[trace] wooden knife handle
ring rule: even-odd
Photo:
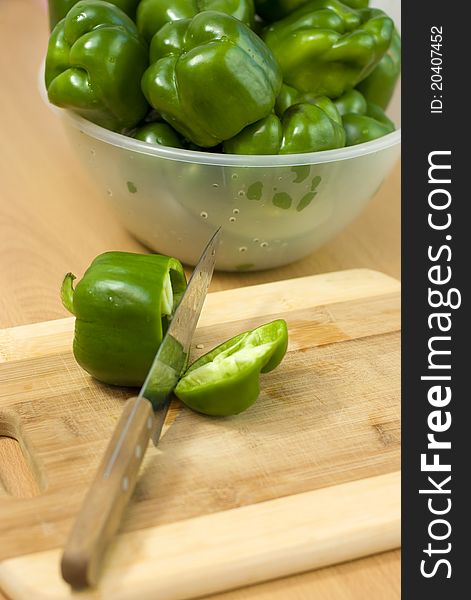
[[[139,468],[153,430],[155,421],[151,403],[143,398],[132,398],[127,401],[90,489],[87,494],[65,547],[61,563],[62,577],[75,588],[96,585],[104,553],[109,542],[118,529],[122,515],[134,489]]]

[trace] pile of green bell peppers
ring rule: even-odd
[[[46,58],[45,79],[49,99],[53,104],[73,111],[103,127],[148,143],[194,150],[240,154],[287,154],[328,150],[369,141],[393,131],[395,127],[384,113],[392,97],[401,69],[401,40],[392,20],[381,10],[369,7],[369,0],[81,0],[49,0],[51,34]],[[343,106],[353,92],[355,110],[343,112]]]

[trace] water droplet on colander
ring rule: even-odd
[[[239,247],[239,252],[243,253],[247,251],[247,247],[243,246],[241,247]]]
[[[240,210],[238,208],[234,208],[233,210],[233,214],[236,215],[240,213]]]
[[[219,188],[219,184],[218,183],[214,183],[213,182],[212,187],[217,188]]]
[[[201,211],[200,216],[202,217],[200,218],[207,219],[208,217],[208,213],[205,211]]]
[[[230,217],[229,220],[232,224],[233,223],[236,221],[236,218],[234,217]]]

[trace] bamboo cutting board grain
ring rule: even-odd
[[[289,352],[279,369],[263,377],[261,397],[247,413],[228,419],[211,419],[191,412],[175,403],[159,448],[149,447],[138,485],[107,563],[100,590],[79,596],[92,598],[177,600],[220,591],[397,547],[399,543],[400,362],[400,294],[398,281],[371,270],[352,270],[209,294],[195,338],[193,352],[195,357],[238,332],[281,316],[287,320],[290,334]],[[95,382],[77,366],[71,353],[73,319],[65,319],[0,331],[0,434],[18,438],[37,481],[40,494],[33,498],[21,499],[0,496],[0,587],[13,598],[70,598],[69,588],[59,579],[59,554],[123,404],[133,390],[115,389]]]

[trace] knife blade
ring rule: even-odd
[[[220,227],[209,241],[190,279],[186,290],[175,312],[138,396],[127,401],[91,486],[86,496],[64,549],[61,562],[62,577],[76,589],[96,585],[107,546],[118,529],[121,518],[135,485],[139,468],[150,439],[158,443],[169,407],[173,390],[187,365],[191,342],[213,274],[220,235]]]
[[[138,396],[148,399],[152,404],[156,419],[156,425],[152,436],[155,446],[158,443],[170,402],[171,394],[187,365],[190,346],[202,308],[212,277],[214,269],[217,249],[220,237],[220,227],[208,243],[191,277],[184,295],[174,314],[168,330],[158,351]]]

